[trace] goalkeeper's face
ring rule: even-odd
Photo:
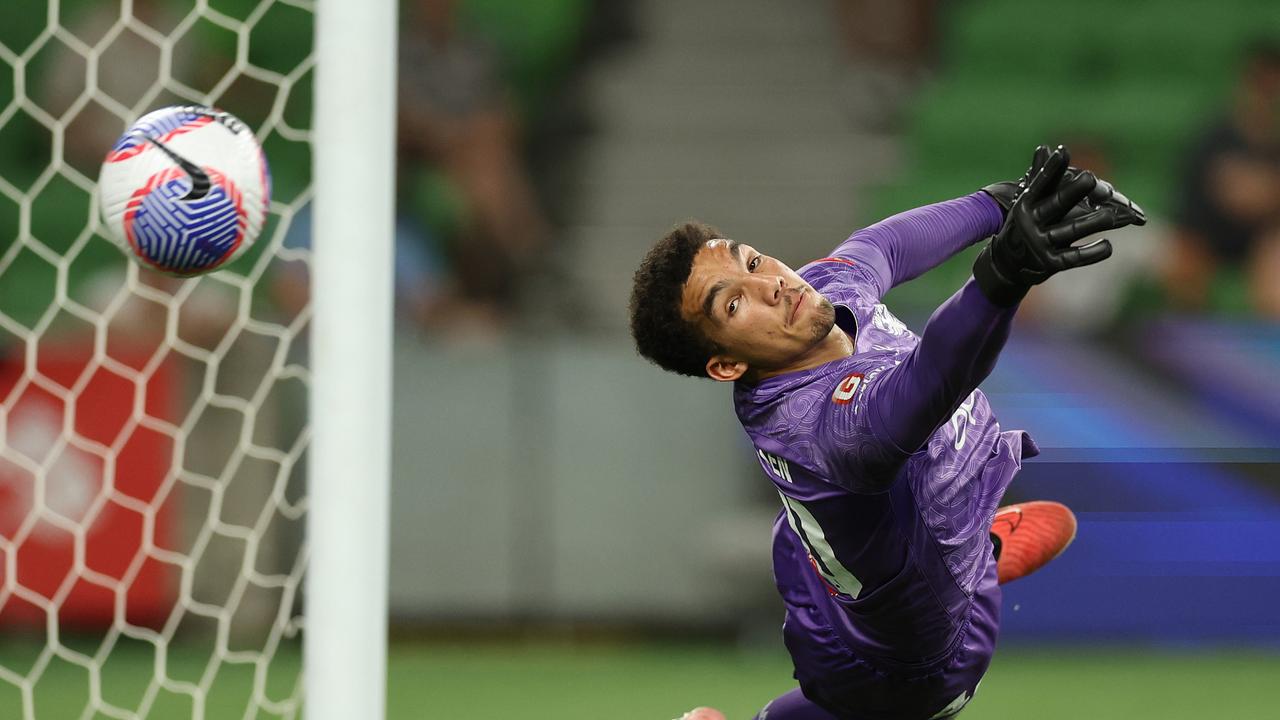
[[[762,378],[802,367],[834,327],[835,313],[832,304],[785,264],[747,245],[724,239],[709,240],[697,254],[682,293],[681,312],[685,319],[693,323],[722,351],[712,356],[707,364],[707,374],[715,380],[732,381],[741,377]]]

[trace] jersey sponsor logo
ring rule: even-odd
[[[789,483],[793,483],[788,464],[786,460],[780,457],[764,451],[757,449],[758,456],[762,464],[766,470],[778,478],[784,480]]]
[[[855,372],[847,375],[842,379],[832,394],[832,401],[836,404],[843,405],[851,402],[864,377],[862,373]]]

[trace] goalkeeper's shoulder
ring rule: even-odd
[[[797,271],[801,278],[824,297],[833,303],[853,306],[879,297],[881,280],[876,268],[883,264],[883,259],[877,257],[879,251],[873,247],[860,247],[855,243],[845,242],[829,255],[810,261]]]

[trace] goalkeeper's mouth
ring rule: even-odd
[[[802,288],[794,301],[788,321],[788,325],[793,325],[794,323],[800,307],[804,299],[807,292],[807,289]]]

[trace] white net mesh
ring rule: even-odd
[[[0,12],[0,455],[0,718],[295,717],[300,704],[299,592],[305,560],[301,526],[306,509],[302,466],[307,446],[305,341],[310,144],[312,3],[295,0],[6,0]],[[266,227],[255,248],[229,268],[203,278],[176,280],[141,271],[102,236],[92,193],[102,157],[130,122],[154,107],[179,103],[218,105],[256,128],[273,170],[274,198]]]

